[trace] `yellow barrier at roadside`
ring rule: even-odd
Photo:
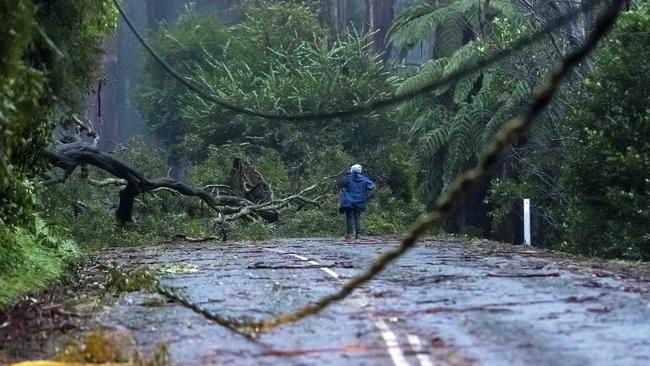
[[[39,361],[26,361],[12,364],[9,366],[133,366],[136,364],[128,363],[100,363],[102,364],[88,363],[68,362],[50,361],[41,360]]]

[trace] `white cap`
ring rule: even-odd
[[[359,175],[362,171],[362,166],[358,164],[355,164],[351,166],[350,172],[353,173],[359,173]]]

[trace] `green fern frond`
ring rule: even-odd
[[[422,113],[426,113],[424,110],[429,107],[425,102],[426,98],[423,96],[417,96],[406,101],[400,104],[397,110],[400,116],[406,119],[410,118],[410,116],[416,116]]]
[[[416,152],[420,161],[429,161],[433,159],[447,144],[448,135],[447,133],[447,129],[443,128],[437,128],[429,132],[421,138],[420,137],[419,145],[416,150]]]
[[[419,89],[430,83],[432,80],[439,79],[443,74],[446,67],[447,60],[444,58],[439,58],[441,59],[432,60],[424,64],[416,74],[404,80],[399,86],[396,91],[396,95],[402,95]],[[449,85],[438,88],[435,92],[436,95],[440,95],[449,89]]]
[[[466,29],[466,25],[460,17],[453,17],[448,19],[439,26],[435,34],[435,54],[439,57],[449,57],[459,48],[463,45],[464,31]]]
[[[443,174],[442,178],[443,184],[443,191],[445,191],[462,171],[466,161],[465,156],[465,149],[459,144],[450,145],[444,162]]]
[[[398,46],[411,47],[419,41],[426,38],[434,33],[438,27],[440,25],[452,17],[460,16],[454,7],[442,6],[442,7],[427,3],[410,7],[396,18],[388,33],[390,42]]]
[[[447,128],[445,121],[448,121],[448,114],[442,106],[432,106],[421,114],[413,123],[409,132],[409,138],[411,142],[417,141],[419,137],[434,129],[443,127]]]
[[[523,81],[515,81],[513,87],[511,96],[518,99],[526,98],[531,94],[532,88],[527,82]]]
[[[474,88],[477,81],[481,75],[481,73],[475,73],[458,81],[457,81],[455,85],[453,99],[454,103],[458,104],[464,101],[469,97],[471,92]]]
[[[513,106],[511,103],[507,103],[499,108],[486,123],[483,132],[481,139],[481,145],[485,148],[488,143],[493,140],[496,135],[501,129],[504,124],[508,119],[512,117],[513,113]]]
[[[478,43],[473,41],[470,41],[454,52],[447,60],[444,72],[446,76],[458,70],[463,67],[474,63],[483,56]]]

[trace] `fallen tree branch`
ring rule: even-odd
[[[222,189],[226,190],[231,191],[233,190],[231,186],[230,185],[222,184],[210,184],[203,187],[203,190],[210,191],[216,189]]]
[[[318,183],[312,185],[294,194],[281,199],[277,199],[258,204],[254,204],[248,200],[249,204],[241,207],[234,212],[228,212],[221,218],[218,220],[225,221],[231,221],[254,215],[260,216],[265,219],[270,215],[277,215],[277,213],[282,211],[295,202],[301,202],[303,206],[306,204],[312,204],[316,206],[320,206],[320,202],[325,196],[319,196],[315,199],[311,199],[304,197],[304,195],[314,190],[318,187],[330,177],[326,177]]]
[[[86,179],[88,183],[89,184],[96,187],[105,187],[112,186],[119,187],[124,186],[128,183],[127,181],[123,179],[107,178],[102,180],[98,180],[91,177],[87,177]]]
[[[240,219],[264,220],[268,222],[277,222],[279,213],[297,201],[303,206],[309,204],[319,206],[324,195],[312,199],[305,196],[330,178],[338,176],[326,177],[318,183],[305,188],[296,193],[281,199],[270,198],[267,202],[256,203],[247,198],[230,195],[213,195],[212,190],[223,189],[233,191],[228,185],[212,184],[198,189],[176,180],[164,177],[152,179],[146,177],[134,167],[112,155],[96,149],[97,135],[93,132],[86,132],[73,136],[66,136],[46,151],[47,158],[53,166],[63,169],[64,173],[62,177],[45,181],[48,184],[60,183],[66,181],[78,167],[82,170],[80,176],[94,187],[121,187],[118,206],[115,215],[118,222],[133,222],[133,208],[138,195],[146,193],[164,192],[198,198],[218,214],[215,222],[225,241],[225,222]],[[87,166],[92,166],[114,176],[115,178],[96,179],[89,176]],[[268,185],[250,163],[246,163],[246,170],[256,173],[254,178]]]
[[[189,242],[203,242],[217,240],[223,239],[215,236],[195,237],[191,237],[186,235],[180,234],[175,234],[167,241],[170,242],[177,240],[181,240]]]
[[[86,139],[78,138],[71,142],[58,144],[45,151],[46,155],[51,164],[64,170],[68,176],[78,167],[89,165],[100,169],[118,178],[119,179],[94,183],[120,185],[126,181],[119,193],[120,200],[116,212],[116,219],[120,222],[132,222],[133,207],[136,196],[142,193],[153,191],[157,189],[166,189],[175,191],[185,196],[198,197],[221,216],[222,212],[218,202],[213,195],[206,191],[191,187],[182,182],[168,178],[149,179],[133,167],[111,155],[104,153],[95,147],[95,136],[86,133]],[[89,136],[92,140],[88,141]]]

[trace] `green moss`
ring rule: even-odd
[[[76,297],[68,299],[64,301],[63,306],[65,310],[70,311],[77,313],[84,313],[95,312],[103,309],[106,304],[111,300],[108,294],[103,295],[93,294],[81,294]]]
[[[118,268],[111,268],[108,273],[109,277],[108,284],[108,288],[118,292],[131,292],[143,290],[148,290],[152,289],[156,286],[157,280],[154,273],[150,268],[144,267],[140,267],[135,269],[126,271]]]
[[[152,355],[147,354],[142,352],[131,333],[119,330],[104,329],[89,332],[82,341],[70,340],[69,344],[57,354],[57,359],[63,363],[80,364],[108,364],[115,363],[126,364],[136,366],[167,366],[171,365],[171,361],[168,346],[165,342],[159,344]]]

